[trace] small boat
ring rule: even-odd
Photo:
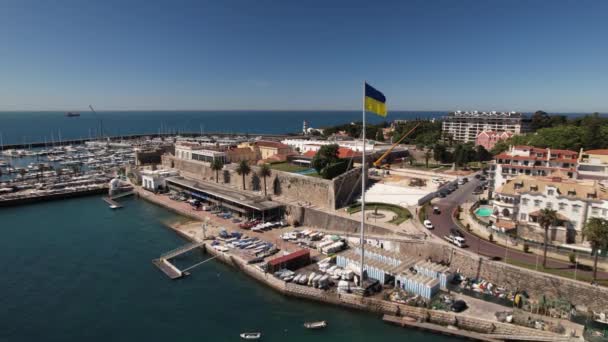
[[[122,208],[122,206],[116,205],[114,204],[112,204],[108,207],[113,210]]]
[[[67,117],[79,117],[80,115],[80,113],[74,112],[68,112],[64,115]]]
[[[304,327],[307,329],[322,329],[328,326],[326,321],[318,321],[316,322],[306,322],[304,323]]]
[[[261,338],[261,333],[259,332],[249,332],[247,333],[241,333],[240,336],[242,339],[251,340],[257,340]]]

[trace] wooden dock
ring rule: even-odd
[[[161,255],[160,258],[152,260],[152,263],[164,273],[172,280],[178,279],[188,274],[186,271],[203,263],[209,260],[207,260],[202,262],[194,265],[188,268],[184,271],[179,270],[176,266],[172,264],[169,260],[178,256],[186,253],[200,247],[204,245],[204,242],[194,242],[177,248]]]
[[[419,329],[435,333],[469,339],[471,340],[487,342],[499,342],[503,339],[496,339],[483,334],[451,328],[444,327],[439,325],[429,323],[417,322],[413,319],[409,317],[400,317],[386,314],[382,317],[384,321],[404,327]]]
[[[112,199],[113,198],[107,197],[103,197],[102,199],[107,203],[109,204],[111,208],[115,209],[122,208],[122,205]]]

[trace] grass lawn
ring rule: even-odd
[[[306,170],[310,168],[287,163],[289,162],[281,162],[283,163],[278,163],[270,164],[270,168],[275,170],[287,172],[296,172]]]
[[[387,222],[395,225],[399,225],[412,217],[412,216],[408,209],[401,207],[397,205],[382,203],[366,203],[366,211],[373,211],[376,207],[380,210],[385,210],[390,211],[396,214],[396,217]],[[361,211],[361,204],[356,204],[347,208],[347,213],[352,214]]]

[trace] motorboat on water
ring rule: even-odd
[[[306,322],[304,323],[304,327],[307,329],[322,329],[327,327],[327,322],[325,321],[317,321],[315,322]]]
[[[247,332],[245,333],[241,333],[240,336],[242,339],[251,340],[257,340],[261,338],[261,333],[259,332]]]

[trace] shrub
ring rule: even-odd
[[[530,247],[531,246],[527,243],[524,243],[523,247],[523,251],[526,253],[529,253]]]
[[[568,256],[569,256],[569,259],[570,263],[575,264],[576,262],[576,254],[574,252],[570,252]]]
[[[494,237],[492,233],[490,233],[489,236],[489,240],[490,242],[494,242]]]
[[[466,224],[466,229],[467,231],[471,231],[471,227],[469,223]]]

